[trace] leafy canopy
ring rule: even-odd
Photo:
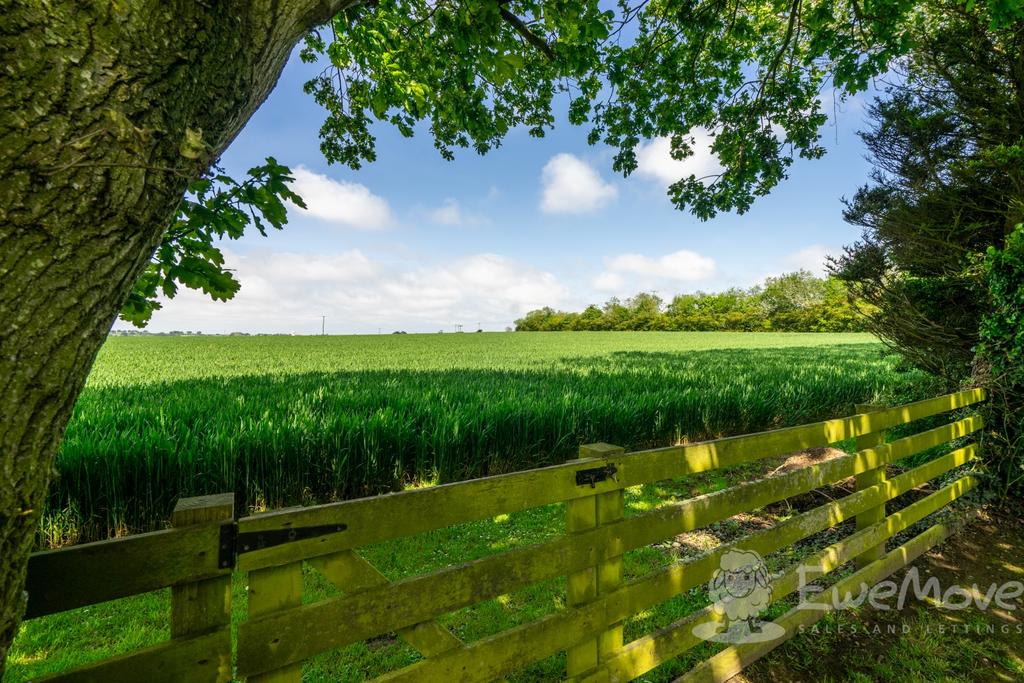
[[[991,287],[982,264],[989,247],[1001,248],[1008,235],[1024,218],[1024,112],[1019,105],[1024,93],[1024,74],[1019,70],[1024,54],[1020,24],[994,28],[982,5],[969,8],[956,0],[933,0],[916,41],[918,47],[894,69],[895,76],[885,98],[868,107],[869,128],[861,134],[873,167],[868,181],[846,205],[845,220],[864,229],[862,236],[835,264],[835,271],[859,297],[876,307],[868,319],[869,328],[917,366],[956,382],[970,375],[976,364],[979,324],[991,305]]]
[[[622,0],[611,9],[590,1],[448,2],[441,0],[386,0],[372,5],[358,4],[338,15],[328,28],[310,34],[302,54],[307,61],[325,61],[328,67],[305,87],[328,112],[320,134],[326,159],[356,168],[374,158],[374,123],[388,122],[410,137],[420,121],[426,123],[441,154],[452,159],[454,148],[493,149],[512,127],[523,126],[540,137],[555,124],[555,106],[566,106],[570,123],[587,127],[591,144],[605,143],[615,151],[613,167],[626,175],[637,169],[635,147],[647,138],[669,136],[678,159],[693,155],[693,133],[701,128],[715,135],[713,148],[725,170],[713,178],[682,178],[669,189],[673,203],[705,219],[726,210],[746,211],[756,196],[767,194],[784,177],[795,156],[821,157],[818,130],[827,119],[821,92],[834,87],[839,97],[861,90],[907,47],[907,24],[915,20],[917,4],[903,0],[876,2],[817,0],[758,1],[686,0]]]
[[[1019,493],[1024,485],[1024,224],[1017,224],[1001,249],[991,245],[987,250],[983,267],[990,296],[990,306],[981,319],[978,355],[985,365],[989,376],[987,384],[991,387],[989,408],[985,423],[992,424],[990,448],[998,456],[990,459],[1004,491],[1015,490]]]
[[[326,160],[356,169],[375,158],[375,126],[392,125],[407,137],[426,127],[441,155],[450,160],[461,147],[484,153],[498,146],[510,129],[524,127],[537,137],[551,129],[563,107],[571,124],[586,127],[589,143],[610,146],[615,170],[627,176],[637,168],[636,147],[647,138],[668,136],[674,158],[692,156],[695,132],[709,131],[723,171],[713,177],[682,177],[668,189],[673,204],[706,220],[728,209],[743,212],[783,180],[795,157],[820,158],[819,129],[827,118],[826,90],[839,99],[859,91],[913,45],[914,35],[927,34],[926,0],[620,0],[615,4],[584,0],[378,0],[354,3],[306,38],[301,58],[326,66],[305,88],[327,112],[319,137]],[[283,225],[287,170],[270,160],[242,184],[220,175],[208,175],[187,201],[124,312],[128,319],[141,324],[156,306],[156,291],[172,296],[178,284],[203,288],[216,298],[228,298],[238,289],[212,239],[236,236],[245,228],[242,216],[263,216],[274,228]],[[1017,0],[998,0],[984,9],[993,25],[1013,21],[1022,13]]]
[[[179,283],[193,289],[200,289],[214,300],[229,301],[240,288],[240,284],[226,267],[223,254],[214,241],[220,239],[239,240],[250,225],[266,237],[268,225],[281,230],[287,221],[285,199],[304,207],[302,199],[288,188],[289,170],[270,156],[264,165],[249,169],[247,179],[241,183],[225,175],[216,167],[189,186],[189,195],[182,200],[172,224],[165,233],[151,261],[136,282],[122,308],[121,318],[142,328],[160,306],[158,294],[171,298],[177,293]]]

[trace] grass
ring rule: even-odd
[[[168,639],[169,589],[36,619],[25,623],[10,654],[4,683],[22,682]],[[359,553],[392,581],[543,541],[564,532],[564,504],[555,504],[442,529],[361,549]],[[472,642],[538,618],[564,607],[565,581],[560,577],[443,616],[439,621],[466,642]],[[325,653],[307,662],[303,681],[360,681],[418,661],[419,653],[391,635]],[[664,504],[717,490],[764,473],[771,465],[763,461],[734,468],[727,473],[715,471],[674,481],[634,487],[626,491],[627,516],[641,514]],[[708,604],[702,590],[694,590],[641,614],[627,624],[626,636],[629,640],[664,625]],[[649,546],[628,553],[625,558],[625,579],[637,578],[673,561],[679,551],[670,547]],[[558,680],[564,676],[564,657],[560,655],[531,664],[507,680],[514,681]],[[304,570],[304,602],[309,603],[339,594],[339,590],[307,565]],[[246,619],[245,575],[233,576],[233,624]],[[727,520],[711,530],[722,536],[735,536],[740,529]],[[682,672],[688,659],[669,670]]]
[[[5,683],[21,682],[164,640],[168,637],[169,591],[160,591],[25,622],[10,654]],[[393,581],[543,541],[564,532],[564,505],[550,505],[366,547],[359,553]],[[706,528],[629,552],[625,558],[625,580],[641,577],[682,557],[690,557],[756,529],[773,525],[847,491],[833,489],[818,497],[812,494],[718,522]],[[472,642],[536,619],[564,607],[565,579],[554,579],[443,616],[438,620],[464,641]],[[418,661],[417,652],[390,633],[380,637],[321,654],[304,665],[303,681],[361,681]],[[781,464],[774,458],[733,468],[626,489],[627,516],[639,515],[660,506],[762,476]],[[801,636],[780,649],[761,680],[779,680],[779,670],[799,673],[795,680],[825,680],[836,672],[825,672],[825,677],[801,678],[799,672],[843,643],[827,634]],[[632,617],[625,625],[626,642],[661,628],[709,604],[703,585]],[[766,557],[770,570],[778,571],[852,532],[852,521]],[[638,679],[652,683],[670,682],[719,648],[709,643],[692,650]],[[513,682],[561,680],[564,676],[564,657],[559,654],[528,665],[506,679]],[[903,681],[912,664],[897,652],[879,660],[870,680]],[[304,577],[304,603],[338,595],[340,591],[307,565]],[[237,573],[233,579],[233,624],[246,619],[245,576]],[[775,618],[794,604],[791,598],[773,607],[766,617]],[[823,625],[860,617],[846,614],[827,618]],[[832,576],[833,580],[849,574],[853,567],[846,565]],[[887,665],[895,672],[891,677],[883,674]],[[853,442],[843,442],[844,450],[852,450]],[[989,651],[983,648],[976,653],[979,658]],[[831,680],[849,680],[839,675]]]
[[[250,507],[362,494],[372,472],[391,472],[388,486],[410,486],[564,459],[582,442],[602,440],[637,447],[776,427],[847,413],[856,402],[903,402],[936,392],[921,375],[901,369],[872,339],[858,335],[821,335],[680,333],[417,336],[354,338],[212,338],[114,339],[105,347],[76,412],[58,466],[61,472],[48,517],[56,541],[76,538],[68,529],[157,525],[176,496],[235,489]],[[167,639],[170,591],[160,591],[25,622],[10,654],[4,682],[25,681]],[[392,581],[542,541],[564,532],[564,505],[551,505],[362,548],[359,552]],[[469,643],[564,608],[565,579],[554,579],[442,616],[439,621]],[[756,527],[780,523],[802,508],[781,504],[725,520],[699,531],[629,552],[624,559],[627,581],[735,538]],[[415,662],[420,655],[390,634],[316,656],[304,666],[304,681],[359,681]],[[771,460],[628,489],[627,516],[761,476],[780,463]],[[625,625],[627,641],[664,626],[708,604],[700,586],[633,617]],[[760,680],[783,680],[777,676],[821,657],[828,640],[807,643],[802,636],[779,649]],[[851,531],[849,523],[767,557],[773,571],[793,563]],[[672,680],[717,649],[708,643],[640,678],[653,683]],[[562,680],[565,657],[558,655],[530,664],[507,679],[516,682]],[[904,652],[880,653],[878,668],[856,673],[894,680],[911,670]],[[304,602],[315,602],[340,592],[308,566],[304,578]],[[245,575],[233,577],[233,624],[246,619]],[[992,652],[960,654],[976,666]],[[933,646],[921,658],[953,655]],[[826,498],[807,496],[806,506],[821,504]],[[790,605],[783,601],[768,616],[777,616]]]
[[[1004,628],[976,610],[953,624],[946,614],[929,605],[915,605],[912,609],[901,611],[895,619],[870,609],[851,609],[829,614],[795,640],[746,671],[746,677],[753,681],[805,681],[867,683],[871,681],[917,681],[926,682],[1011,681],[1024,679],[1024,660],[1007,653],[1007,640],[1015,640],[1017,653],[1024,638],[1013,624]],[[880,645],[873,643],[875,639],[887,641]],[[824,667],[821,660],[830,660]]]
[[[945,610],[928,603],[909,600],[903,609],[878,610],[863,607],[831,613],[815,626],[747,669],[743,674],[750,683],[795,683],[809,680],[831,682],[903,681],[992,683],[1024,680],[1024,627],[1019,618],[1022,601],[1017,598],[1017,610],[981,609],[975,604],[964,610]],[[1024,524],[1018,514],[996,514],[987,510],[981,520],[915,564],[924,580],[934,576],[942,587],[979,585],[983,593],[989,585],[1024,580],[1024,570],[1018,561],[1024,551]],[[899,585],[905,573],[901,572],[890,578]]]
[[[857,401],[903,402],[937,392],[921,373],[905,370],[868,335],[614,332],[586,333],[419,335],[348,337],[217,337],[111,338],[103,348],[75,410],[56,464],[58,472],[39,539],[42,547],[158,528],[166,521],[177,497],[234,490],[241,510],[325,501],[377,493],[420,482],[450,481],[542,465],[570,458],[581,443],[604,441],[635,448],[763,430],[848,413]]]

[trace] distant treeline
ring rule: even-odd
[[[198,331],[187,331],[175,330],[164,332],[152,332],[148,330],[141,329],[111,329],[108,336],[197,336],[201,336],[205,333]],[[241,333],[232,333],[235,334],[243,334]]]
[[[733,288],[719,293],[678,294],[666,305],[662,298],[652,293],[640,293],[623,301],[613,297],[601,307],[591,305],[581,312],[557,311],[549,307],[532,311],[516,322],[516,331],[597,331],[620,330],[709,331],[723,330],[738,331],[846,332],[865,331],[864,319],[851,299],[843,282],[831,277],[819,279],[806,270],[765,279],[764,284],[748,289]]]

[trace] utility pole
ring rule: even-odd
[[[326,316],[322,314],[322,333],[321,331],[322,336],[325,336],[325,322]]]

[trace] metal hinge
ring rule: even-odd
[[[613,463],[608,465],[591,469],[579,470],[576,473],[576,485],[581,486],[589,484],[591,488],[595,488],[596,483],[604,481],[610,478],[614,481],[617,469]]]
[[[234,568],[237,555],[300,540],[308,539],[344,531],[348,528],[346,524],[330,524],[300,527],[283,528],[251,532],[239,532],[237,522],[221,525],[220,539],[219,568]]]

